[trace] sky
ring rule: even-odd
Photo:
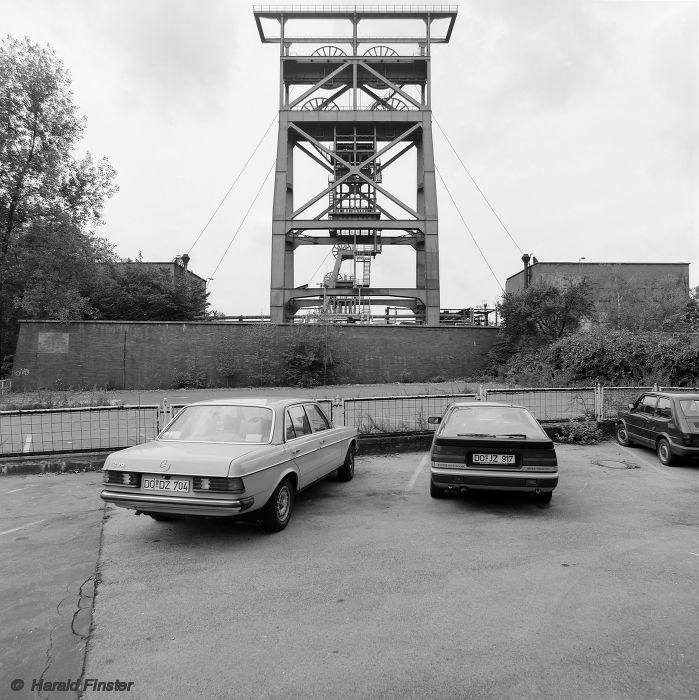
[[[460,217],[441,181],[438,186],[441,307],[455,309],[497,302],[507,278],[521,270],[523,252],[543,262],[690,262],[690,286],[699,285],[699,2],[693,0],[475,0],[458,3],[458,15],[450,43],[432,46],[432,106],[435,119],[453,146],[434,128],[435,165],[461,211]],[[120,256],[161,262],[189,252],[191,271],[208,280],[211,308],[228,315],[269,314],[273,174],[264,180],[275,158],[277,131],[271,128],[211,223],[202,231],[278,111],[278,45],[260,43],[250,3],[227,0],[0,0],[0,32],[52,46],[72,75],[74,99],[88,123],[81,147],[98,157],[106,156],[117,172],[118,193],[107,204],[99,235],[110,239]],[[402,246],[391,246],[378,258],[371,273],[373,285],[402,286],[414,279],[414,255]],[[317,286],[334,262],[328,248],[316,246],[296,253],[295,285]]]

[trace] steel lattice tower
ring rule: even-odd
[[[380,6],[255,7],[254,15],[262,42],[280,44],[280,105],[272,229],[271,322],[288,323],[300,309],[312,307],[331,315],[370,317],[370,307],[396,306],[412,310],[418,323],[439,325],[439,270],[437,202],[431,119],[430,61],[432,44],[449,42],[456,17],[457,7]],[[371,287],[371,262],[386,246],[409,245],[415,250],[415,287]],[[319,290],[294,286],[294,253],[303,245],[332,245],[336,263]],[[294,157],[301,152],[327,173],[327,181],[307,200],[299,204],[294,197]],[[382,185],[385,170],[398,168],[411,150],[415,149],[414,188],[409,203]],[[371,31],[379,25],[390,26],[390,34],[376,35]],[[307,33],[321,25],[332,29],[313,36]],[[351,273],[343,272],[343,266],[352,265]]]

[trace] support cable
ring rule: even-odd
[[[228,197],[245,170],[252,159],[274,123],[277,119],[277,115],[276,112],[274,117],[266,129],[263,135],[258,142],[253,151],[241,169],[223,197],[194,241],[187,254],[189,255],[204,233]]]
[[[456,150],[447,135],[444,131],[433,113],[433,116],[435,123],[459,161],[464,170],[494,215],[501,226],[520,253],[524,253],[510,232],[485,195],[473,177]]]
[[[258,189],[242,220],[238,226],[232,238],[216,266],[212,274],[207,280],[214,280],[214,276],[219,268],[245,222],[252,208],[257,200],[275,165],[276,161],[274,161],[268,170],[262,183]]]
[[[316,269],[312,274],[309,279],[309,282],[306,284],[311,284],[316,275],[324,264],[332,252],[332,248],[331,248],[321,262]]]
[[[465,220],[461,212],[443,178],[438,168],[434,167],[439,178],[446,190],[457,212],[477,249],[484,261],[503,293],[506,292],[496,275],[482,250],[478,244],[474,235]]]

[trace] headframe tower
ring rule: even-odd
[[[262,42],[280,44],[279,124],[273,209],[270,312],[272,323],[288,323],[299,310],[313,308],[323,315],[369,321],[374,307],[400,307],[413,312],[416,324],[439,325],[440,300],[437,202],[432,136],[430,66],[432,44],[449,42],[457,14],[457,6],[306,6],[254,7],[254,15]],[[371,264],[386,246],[411,246],[415,255],[415,286],[374,286],[371,282]],[[294,286],[294,254],[300,247],[309,245],[333,246],[334,265],[318,289]],[[323,180],[295,177],[295,157],[303,154],[307,167],[324,170]],[[391,175],[400,168],[400,178],[389,177],[392,183],[402,181],[400,195],[385,183],[384,173]],[[301,197],[294,196],[295,182],[298,190],[312,188]]]

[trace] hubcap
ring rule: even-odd
[[[280,521],[285,520],[288,515],[290,502],[290,495],[288,487],[284,486],[279,492],[277,502],[277,516]]]

